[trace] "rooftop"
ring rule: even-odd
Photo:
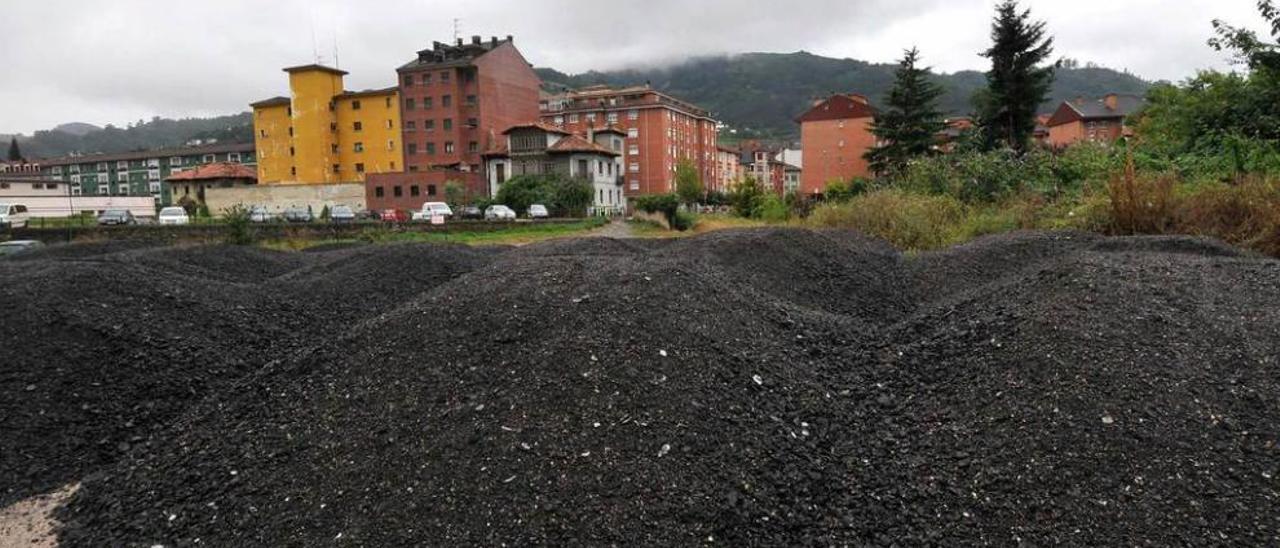
[[[566,153],[581,152],[605,154],[613,156],[619,156],[619,153],[610,149],[597,144],[577,135],[567,135],[548,148],[548,153]]]
[[[867,118],[874,117],[876,111],[866,101],[865,97],[857,94],[838,94],[818,102],[810,109],[795,120],[799,123],[834,120]]]
[[[493,37],[486,41],[480,36],[472,36],[470,42],[466,42],[459,37],[454,45],[437,41],[433,43],[432,48],[419,51],[416,59],[401,66],[399,71],[427,68],[438,68],[464,66],[470,65],[474,60],[505,44],[514,42],[513,37],[509,35],[504,39]]]
[[[348,72],[338,69],[317,64],[304,65],[284,68],[283,71],[292,74],[302,72],[326,72],[342,76],[349,74]]]
[[[191,147],[180,147],[107,154],[88,154],[41,160],[42,166],[58,166],[89,163],[174,157],[237,152],[244,153],[251,153],[255,151],[255,145],[251,143],[242,144],[220,144]]]
[[[694,116],[710,119],[711,115],[707,110],[654,89],[650,85],[615,88],[600,85],[544,96],[540,99],[540,109],[545,113],[554,113],[615,108],[628,108],[658,106],[665,106],[680,110]]]

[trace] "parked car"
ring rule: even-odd
[[[373,221],[382,220],[381,212],[374,210],[361,210],[357,212],[357,220],[368,220]]]
[[[186,225],[190,223],[190,219],[185,209],[181,207],[166,207],[159,212],[158,219],[158,224],[163,225]]]
[[[485,212],[484,216],[486,220],[515,220],[517,216],[514,210],[504,205],[491,205]]]
[[[0,242],[0,257],[6,257],[26,253],[44,247],[43,243],[39,241],[29,240],[14,240],[12,241]]]
[[[138,221],[130,211],[126,209],[110,209],[103,211],[97,218],[97,224],[104,226],[112,226],[133,225],[138,224]]]
[[[549,218],[549,213],[545,205],[535,204],[529,207],[528,216],[531,219],[545,219]]]
[[[330,209],[329,218],[332,223],[354,223],[356,220],[356,214],[354,210],[347,206],[338,205],[340,206],[335,206]]]
[[[287,208],[283,213],[282,217],[286,222],[295,223],[304,223],[311,222],[313,219],[311,212],[306,208],[296,206]]]
[[[274,221],[274,216],[263,206],[255,206],[250,209],[249,216],[250,222],[257,223],[268,223]]]
[[[400,223],[408,222],[409,218],[405,211],[394,209],[384,209],[380,214],[380,218],[383,222]]]
[[[429,221],[435,216],[440,216],[449,219],[453,217],[453,213],[448,204],[441,202],[426,202],[420,211],[414,211],[412,219],[415,221]]]
[[[484,212],[478,206],[465,206],[461,208],[459,215],[461,219],[476,220],[484,219]]]
[[[25,228],[29,220],[29,213],[26,205],[14,204],[0,204],[0,228]]]

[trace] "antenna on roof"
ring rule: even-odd
[[[454,42],[456,42],[461,39],[460,24],[461,18],[453,18]]]
[[[340,69],[341,68],[340,64],[338,42],[338,30],[335,22],[333,33],[333,50],[334,68]]]
[[[321,64],[321,60],[318,51],[318,43],[316,35],[314,12],[310,12],[310,23],[311,37],[313,45],[313,57],[315,64]]]

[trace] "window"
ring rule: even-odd
[[[633,179],[630,183],[630,190],[634,191],[638,191],[640,189],[640,185],[638,180]]]
[[[361,101],[357,100],[353,100],[355,101],[352,101],[352,109],[355,110],[361,110]]]
[[[631,173],[639,173],[640,169],[640,164],[635,162],[634,162],[630,164],[629,169]]]
[[[412,132],[416,130],[416,121],[406,121],[404,125],[406,131]]]
[[[379,186],[375,187],[374,191],[375,197],[379,198],[383,198],[385,195],[385,191],[383,187]]]
[[[128,168],[128,162],[126,161],[118,161],[117,164],[117,170],[127,170]]]
[[[288,130],[288,135],[291,137],[295,136],[294,135],[294,129],[293,127],[289,127]]]
[[[183,159],[180,157],[171,157],[169,160],[169,166],[181,166],[183,163]]]
[[[386,125],[387,129],[394,129],[394,124],[393,120],[388,119],[386,123]]]
[[[436,185],[432,184],[428,185],[427,186],[427,192],[428,196],[434,196],[437,194]]]
[[[468,118],[466,123],[468,128],[472,129],[476,129],[478,126],[478,120],[475,118]]]
[[[628,129],[628,138],[638,138],[639,136],[639,129],[634,127]]]
[[[334,133],[336,133],[337,129],[337,124],[338,123],[334,122],[330,124],[330,131]]]
[[[448,118],[447,118],[443,120],[443,130],[448,131],[452,130],[452,119]]]
[[[353,123],[353,130],[357,132],[359,132],[363,130],[363,126],[362,122],[358,121],[357,121]]]
[[[338,154],[339,152],[339,145],[335,143],[336,144],[331,144],[331,153],[334,154]]]
[[[417,154],[418,148],[417,143],[409,143],[407,146],[407,153],[411,155]]]
[[[426,144],[426,151],[427,155],[435,155],[436,149],[435,143],[431,142]]]
[[[418,197],[420,194],[420,187],[417,185],[411,185],[410,188],[410,196],[413,197]]]
[[[568,118],[568,122],[571,124],[575,124],[579,123],[579,115],[577,114],[570,114]]]
[[[365,165],[362,163],[356,163],[355,166],[355,171],[358,173],[364,173],[365,171]],[[397,189],[399,188],[398,186]]]
[[[215,155],[211,154],[210,154],[203,156],[203,162],[206,163],[212,163],[216,160]]]
[[[106,172],[108,168],[108,164],[105,162],[99,162],[97,165],[97,171],[102,172]]]
[[[386,97],[385,100],[385,107],[389,109],[391,108],[392,104],[391,105],[392,98],[390,97]]]
[[[618,114],[615,112],[610,112],[606,118],[608,123],[612,124],[618,122]]]
[[[56,166],[52,168],[51,173],[54,175],[61,175],[62,171],[60,166]]]
[[[560,126],[564,125],[565,121],[565,120],[564,116],[556,116],[554,119],[554,124],[558,126]]]
[[[354,143],[354,152],[358,153],[362,153],[364,150],[364,146],[362,142],[358,142]]]
[[[411,98],[405,98],[405,111],[411,111],[415,110],[415,99]]]
[[[639,116],[639,111],[635,109],[633,109],[628,112],[628,119],[631,120],[638,120]]]
[[[478,99],[476,95],[468,95],[466,98],[466,104],[469,106],[476,106],[478,102]]]
[[[296,165],[295,167],[291,167],[290,171],[292,176],[296,176],[297,174]]]
[[[393,193],[394,197],[402,197],[403,195],[403,190],[401,186],[398,185],[393,187]]]
[[[447,108],[451,107],[452,103],[452,95],[445,95],[441,97],[441,103],[442,107]]]
[[[395,141],[393,140],[388,140],[387,145],[387,150],[390,151],[394,151],[395,149]]]
[[[450,73],[447,71],[442,71],[439,75],[441,83],[442,82],[448,82],[450,79]]]
[[[289,150],[290,156],[295,156],[295,148],[291,146]]]
[[[435,130],[435,120],[428,120],[424,121],[424,130],[430,132]]]
[[[444,153],[449,154],[454,153],[455,151],[454,143],[451,141],[444,143]]]
[[[340,173],[341,169],[341,168],[340,164],[333,164],[332,166],[332,170],[334,174]]]
[[[240,163],[242,161],[242,157],[240,153],[228,153],[228,162]]]
[[[479,143],[476,141],[471,141],[468,145],[468,151],[471,153],[479,153]]]
[[[628,154],[632,156],[634,156],[639,155],[640,151],[638,145],[631,145],[628,150]]]
[[[586,120],[588,123],[592,123],[596,121],[596,114],[594,113],[588,113],[586,116]]]
[[[413,75],[406,75],[404,78],[404,84],[407,86],[412,86],[414,82],[414,78]]]
[[[433,108],[433,98],[429,97],[423,98],[423,109],[428,110]]]

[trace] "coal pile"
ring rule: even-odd
[[[5,440],[0,456],[0,503],[6,504],[77,480],[135,450],[145,451],[186,409],[206,397],[220,398],[238,392],[241,380],[270,364],[290,359],[313,346],[315,338],[344,331],[361,318],[352,314],[312,315],[300,304],[306,302],[272,284],[270,280],[318,262],[337,260],[325,254],[295,254],[234,247],[162,248],[121,244],[91,244],[53,248],[0,264],[0,310],[0,346],[6,353],[0,372],[0,437]]]
[[[205,383],[202,395],[139,444],[89,472],[74,500],[59,511],[64,545],[150,545],[958,545],[1275,544],[1280,538],[1280,398],[1280,263],[1200,240],[1025,233],[989,238],[955,250],[907,258],[862,235],[790,230],[728,231],[675,242],[563,241],[494,252],[439,247],[357,248],[301,255],[304,265],[237,285],[260,299],[275,298],[299,318],[289,357],[253,365],[232,388]],[[311,308],[289,309],[309,289],[335,303],[373,302],[359,321],[329,322]],[[373,278],[398,274],[400,282],[377,285]]]

